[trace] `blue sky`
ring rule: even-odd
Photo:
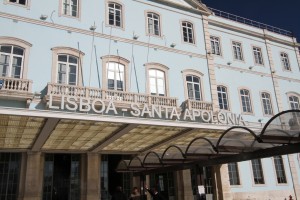
[[[300,43],[300,0],[203,0],[201,1],[209,7],[214,8],[250,19],[290,31],[292,31],[297,38],[298,43]]]

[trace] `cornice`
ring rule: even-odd
[[[255,32],[250,30],[232,25],[218,21],[217,21],[214,19],[208,19],[209,24],[217,26],[224,28],[231,29],[231,30],[246,34],[266,40],[268,40],[286,45],[288,45],[294,47],[300,47],[300,43],[296,43],[291,41],[287,41],[267,34],[262,31],[265,29],[261,29],[262,33]],[[251,25],[251,28],[255,28],[257,27],[252,27]],[[246,26],[248,25],[244,24],[242,24]]]
[[[206,55],[199,54],[187,51],[181,50],[176,49],[164,46],[153,44],[149,44],[146,42],[136,41],[138,40],[124,38],[116,36],[112,36],[98,32],[95,32],[88,30],[72,27],[53,23],[24,17],[7,13],[3,12],[0,12],[0,17],[3,18],[21,21],[27,23],[38,25],[46,27],[58,29],[67,31],[69,32],[73,32],[91,36],[94,34],[95,37],[122,42],[151,48],[179,54],[184,55],[186,55],[194,57],[206,59]]]

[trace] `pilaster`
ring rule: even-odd
[[[298,66],[299,72],[300,70],[300,51],[299,47],[298,47],[295,45],[294,48],[295,53],[296,55]],[[294,38],[293,39],[294,44],[295,44],[297,44],[297,40],[298,39]]]
[[[294,199],[300,199],[300,186],[299,181],[300,177],[298,175],[296,167],[297,167],[298,163],[297,159],[295,159],[295,155],[298,156],[295,154],[291,154],[289,155],[288,156],[288,160],[291,172],[292,179],[294,187],[295,195]]]
[[[280,89],[276,72],[273,60],[272,52],[270,44],[270,41],[266,38],[265,37],[265,41],[267,52],[267,54],[270,66],[270,71],[274,87],[274,89],[276,100],[275,98],[278,108],[278,112],[280,112],[284,110],[283,108],[282,99],[280,93]],[[264,30],[265,33],[268,31]]]
[[[203,24],[204,37],[205,41],[206,55],[207,60],[209,77],[210,83],[211,96],[213,105],[213,111],[215,111],[219,110],[218,96],[217,93],[217,86],[215,74],[215,69],[213,57],[210,52],[211,52],[210,40],[210,36],[208,24],[208,17],[206,16],[202,16]]]
[[[27,155],[27,161],[26,174],[24,191],[24,200],[38,200],[42,199],[42,188],[43,182],[42,184],[43,178],[43,168],[44,160],[41,152],[28,152]]]
[[[22,153],[21,163],[20,176],[19,185],[18,200],[23,200],[25,191],[25,182],[26,178],[27,158],[27,153]]]
[[[87,200],[91,200],[100,199],[100,158],[99,154],[95,153],[88,153],[87,156],[87,166],[86,189],[86,198]]]
[[[177,182],[176,180],[177,186],[177,193],[178,199],[189,200],[194,200],[193,191],[192,192],[191,175],[189,168],[188,170],[184,170],[178,171],[176,173]]]
[[[233,196],[231,190],[228,172],[228,168],[227,164],[222,164],[224,165],[217,165],[213,167],[215,178],[215,191],[216,197],[213,199],[222,200],[233,200]]]

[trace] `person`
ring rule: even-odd
[[[134,187],[130,196],[129,200],[140,200],[140,194],[137,187]]]
[[[111,200],[127,200],[126,196],[122,191],[122,187],[121,186],[117,186],[115,192],[112,196]]]
[[[156,187],[154,187],[150,190],[146,185],[145,188],[150,194],[153,200],[165,200],[165,199],[161,193],[159,193]]]

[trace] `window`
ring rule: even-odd
[[[52,61],[51,82],[54,83],[64,84],[71,85],[76,85],[81,86],[82,84],[81,65],[83,59],[84,53],[75,49],[67,47],[55,47],[51,49],[52,51]]]
[[[285,53],[281,53],[281,59],[283,68],[288,71],[291,71],[289,60],[288,55]]]
[[[269,93],[263,92],[262,94],[261,92],[261,97],[263,106],[264,114],[267,115],[273,115],[273,111],[272,107],[271,98]]]
[[[184,21],[183,23],[182,21],[182,30],[183,38],[184,42],[191,43],[193,44],[195,42],[194,40],[193,25],[192,23]]]
[[[9,0],[9,2],[18,4],[23,5],[27,5],[27,0]]]
[[[155,13],[149,12],[148,14],[147,12],[147,17],[148,33],[150,35],[154,35],[159,36],[161,35],[160,30],[160,17],[159,15]]]
[[[122,6],[119,4],[115,3],[111,2],[113,3],[108,3],[108,24],[114,26],[118,27],[122,27],[123,26],[122,21]]]
[[[77,85],[77,81],[78,63],[78,57],[77,57],[70,55],[64,54],[60,54],[62,55],[58,55],[58,65],[57,63],[58,69],[57,82],[61,84]]]
[[[219,105],[220,109],[227,110],[229,110],[228,97],[227,92],[227,88],[224,86],[217,86],[218,97]]]
[[[101,57],[102,59],[102,66],[106,66],[102,68],[103,80],[103,89],[113,90],[118,91],[128,91],[129,89],[129,83],[128,76],[129,78],[128,71],[129,62],[127,59],[117,56],[113,55],[110,55]]]
[[[113,62],[108,62],[106,68],[107,66],[107,88],[111,90],[125,91],[124,90],[124,72],[125,66],[119,63]]]
[[[287,183],[285,172],[283,161],[282,157],[280,156],[274,156],[274,162],[276,173],[277,179],[277,183],[281,184],[282,183]]]
[[[289,96],[289,102],[291,109],[297,110],[300,109],[299,102],[299,98],[296,96]]]
[[[234,59],[242,61],[243,60],[243,56],[241,43],[237,42],[234,42],[233,40],[232,44],[234,56]]]
[[[252,113],[252,109],[251,102],[250,94],[249,90],[243,89],[241,89],[240,92],[241,101],[242,105],[242,111],[246,113]]]
[[[149,72],[149,81],[150,91],[151,95],[155,95],[164,96],[166,95],[165,88],[165,73],[163,71],[156,69],[149,69],[148,74]]]
[[[262,167],[261,160],[259,159],[253,159],[255,160],[251,160],[253,173],[254,183],[257,184],[264,184],[265,182],[264,180]]]
[[[200,101],[202,99],[201,94],[201,90],[200,77],[192,75],[188,75],[187,77],[186,75],[186,81],[188,94],[188,98],[191,100],[195,100]]]
[[[235,163],[228,163],[228,169],[229,177],[230,185],[240,185],[240,182],[238,169],[238,165],[235,161]]]
[[[0,76],[5,77],[18,78],[22,78],[22,73],[24,57],[24,49],[18,46],[8,45],[0,45]]]
[[[219,55],[221,55],[220,41],[218,37],[211,36],[210,38],[211,42],[211,46],[212,54]]]
[[[79,17],[79,12],[80,0],[60,0],[60,2],[62,6],[62,13],[60,14],[73,17]]]
[[[253,47],[253,53],[255,61],[255,64],[262,65],[263,65],[263,60],[262,55],[261,48],[255,47]]]

